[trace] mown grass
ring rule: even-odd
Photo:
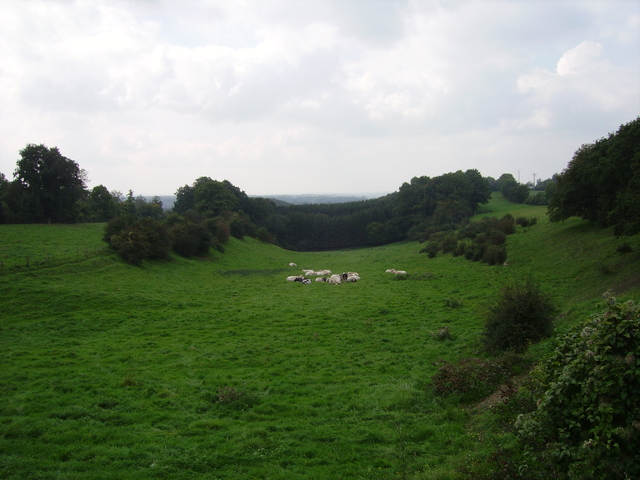
[[[485,457],[499,444],[509,444],[511,434],[479,429],[478,413],[470,406],[433,395],[428,385],[440,362],[481,355],[479,343],[484,307],[513,276],[532,274],[551,290],[561,309],[560,329],[592,310],[599,295],[609,287],[623,289],[620,294],[638,298],[638,238],[617,239],[585,222],[548,223],[539,207],[521,207],[527,216],[539,215],[538,224],[509,237],[509,267],[492,267],[447,255],[429,259],[413,241],[370,249],[312,253],[289,252],[251,239],[231,240],[224,255],[146,264],[141,268],[130,267],[113,256],[97,254],[40,267],[6,269],[0,277],[0,478],[268,478],[272,479],[383,478],[438,479],[459,478],[456,467]],[[285,277],[306,268],[359,272],[362,281],[338,286],[285,282]],[[22,236],[25,249],[40,250],[40,226],[2,225],[1,242]],[[100,226],[66,226],[76,232],[59,244],[62,250],[85,244],[99,246]],[[636,251],[623,255],[616,252],[616,244],[626,240]],[[410,272],[404,281],[384,271],[390,267]],[[440,339],[433,333],[448,326],[452,338]],[[552,346],[553,340],[533,349],[534,357]],[[17,247],[0,245],[4,256]],[[502,207],[497,203],[490,205],[497,213]]]

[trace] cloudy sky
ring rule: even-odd
[[[88,172],[89,188],[103,183],[108,189],[147,195],[167,195],[203,176],[230,181],[250,195],[317,193],[389,194],[414,177],[476,168],[486,177],[510,173],[524,182],[561,173],[580,144],[595,141],[640,115],[640,0],[508,0],[449,1],[427,0],[107,0],[1,0],[0,11],[0,171],[12,180],[20,150],[28,143],[53,145]]]

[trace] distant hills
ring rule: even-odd
[[[252,197],[259,197],[272,199],[279,205],[294,204],[296,205],[313,204],[342,203],[360,201],[380,197],[386,195],[386,193],[368,193],[370,194],[352,195],[328,194],[303,194],[297,195],[287,194],[265,195],[249,195]],[[159,195],[163,205],[163,210],[171,210],[176,199],[176,195],[165,196]],[[144,196],[149,201],[154,197],[152,196]]]

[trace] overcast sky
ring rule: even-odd
[[[250,195],[318,193],[388,194],[415,176],[432,176],[473,168],[494,179],[507,172],[523,182],[548,178],[564,169],[579,146],[609,134],[640,115],[640,0],[393,1],[389,0],[104,0],[1,0],[0,5],[0,171],[11,181],[21,149],[29,143],[53,145],[88,172],[89,188],[100,184],[123,193],[167,195],[203,176],[226,179]]]

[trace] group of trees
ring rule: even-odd
[[[0,223],[64,223],[87,222],[105,222],[121,214],[133,214],[141,217],[160,218],[163,213],[162,203],[159,197],[154,197],[149,201],[143,196],[134,197],[133,191],[129,191],[127,197],[118,191],[109,191],[104,185],[99,185],[90,190],[86,187],[87,173],[74,161],[62,155],[57,147],[48,148],[44,145],[28,144],[20,153],[13,181],[9,181],[4,174],[0,172]]]
[[[426,229],[443,224],[454,225],[471,216],[477,211],[478,205],[487,203],[491,195],[491,190],[485,178],[476,170],[468,170],[449,173],[436,177],[415,177],[408,183],[404,183],[397,192],[376,199],[338,204],[322,204],[278,206],[274,214],[267,219],[266,226],[276,237],[283,247],[295,250],[317,250],[380,245],[406,239],[418,239]]]
[[[640,117],[633,121],[621,126],[618,131],[589,144],[582,145],[575,153],[567,168],[557,177],[557,188],[549,204],[549,216],[552,221],[561,221],[573,216],[597,222],[604,227],[613,226],[616,235],[634,235],[640,232],[640,147]]]
[[[620,127],[616,133],[580,148],[562,174],[538,183],[539,193],[531,196],[529,186],[521,184],[509,173],[498,178],[484,177],[476,170],[458,171],[435,177],[415,177],[401,186],[397,192],[376,199],[342,203],[293,205],[262,198],[253,198],[226,180],[218,181],[208,177],[201,177],[177,190],[173,211],[197,225],[211,218],[228,228],[232,235],[241,238],[247,234],[292,250],[322,250],[381,245],[405,239],[426,240],[433,232],[459,229],[490,197],[492,191],[501,191],[505,198],[516,203],[549,204],[549,214],[552,222],[575,216],[596,221],[605,226],[614,225],[616,235],[640,232],[640,167],[640,118]],[[0,172],[0,223],[105,222],[122,215],[163,221],[167,216],[159,196],[149,200],[130,191],[127,196],[99,185],[90,190],[86,188],[86,172],[74,161],[64,157],[56,147],[29,144],[21,151],[12,182]]]

